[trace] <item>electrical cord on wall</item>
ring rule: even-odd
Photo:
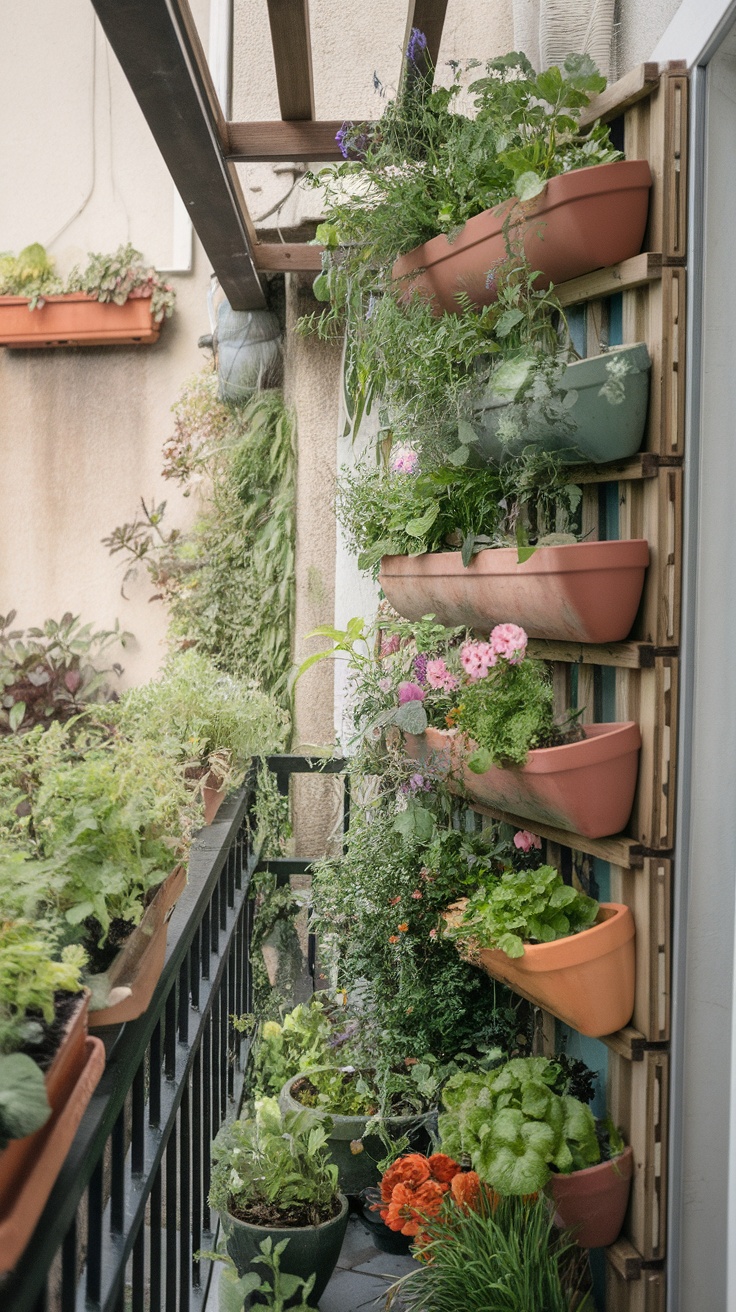
[[[84,198],[77,208],[52,236],[43,243],[46,248],[50,248],[53,244],[70,226],[83,211],[89,202],[94,192],[96,183],[96,156],[95,111],[97,64],[97,19],[94,11],[90,10],[92,19],[92,62],[90,111],[91,133],[92,171],[89,188]]]

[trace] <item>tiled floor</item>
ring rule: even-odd
[[[416,1264],[408,1257],[383,1253],[376,1249],[368,1232],[357,1216],[353,1215],[350,1220],[338,1267],[319,1304],[320,1312],[379,1312],[383,1305],[386,1291],[396,1278],[412,1270]]]

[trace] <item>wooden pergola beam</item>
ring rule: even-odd
[[[254,246],[254,257],[257,269],[272,272],[305,272],[318,273],[321,269],[324,246],[305,243],[273,242],[275,243],[259,243]]]
[[[409,0],[408,12],[404,46],[406,50],[412,29],[416,28],[427,37],[427,53],[433,66],[437,65],[448,0]]]
[[[308,0],[268,0],[268,8],[279,102],[282,119],[287,120],[307,121],[314,118],[315,112]]]
[[[233,170],[224,153],[225,125],[187,0],[92,0],[97,16],[139,104],[228,300],[234,309],[252,309],[265,307],[265,295],[253,259],[247,210]]]
[[[226,155],[230,160],[239,162],[310,161],[323,162],[341,160],[342,156],[336,141],[336,135],[343,121],[282,121],[274,120],[258,122],[230,122],[225,125],[226,141]]]

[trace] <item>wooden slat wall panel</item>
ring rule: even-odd
[[[666,1280],[664,1271],[660,1269],[649,1270],[644,1269],[637,1280],[628,1281],[620,1275],[612,1264],[608,1262],[606,1274],[606,1312],[666,1312]]]
[[[682,535],[682,468],[663,466],[655,479],[619,483],[619,535],[623,538],[647,538],[650,546],[650,565],[646,576],[642,601],[631,635],[635,640],[652,642],[659,648],[672,648],[679,645]]]
[[[680,65],[665,70],[655,91],[628,110],[625,116],[624,149],[628,158],[648,159],[653,175],[653,184],[648,225],[644,243],[644,249],[661,251],[665,261],[684,261],[687,245],[686,219],[687,129],[688,78]]]
[[[637,979],[635,1007],[631,1025],[651,1043],[668,1042],[670,1035],[670,963],[672,862],[668,857],[646,857],[641,871],[634,872],[618,867],[611,866],[611,900],[626,903],[633,912],[636,924],[636,957]]]
[[[279,100],[282,120],[309,120],[315,118],[315,112],[308,0],[267,0]]]

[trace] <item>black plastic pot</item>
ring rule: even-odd
[[[289,1242],[281,1257],[281,1271],[307,1280],[313,1273],[317,1277],[309,1300],[316,1306],[332,1275],[340,1254],[348,1222],[348,1199],[340,1194],[340,1212],[332,1219],[319,1225],[296,1228],[259,1226],[246,1223],[227,1213],[220,1214],[228,1252],[241,1277],[253,1269],[263,1274],[264,1268],[259,1266],[252,1268],[253,1258],[259,1256],[261,1242],[270,1237],[275,1245],[287,1238]]]
[[[379,1212],[371,1210],[371,1205],[380,1201],[380,1193],[378,1189],[369,1188],[363,1191],[360,1196],[362,1206],[361,1219],[369,1231],[374,1244],[380,1251],[396,1255],[409,1255],[412,1242],[411,1237],[390,1229],[382,1219]]]

